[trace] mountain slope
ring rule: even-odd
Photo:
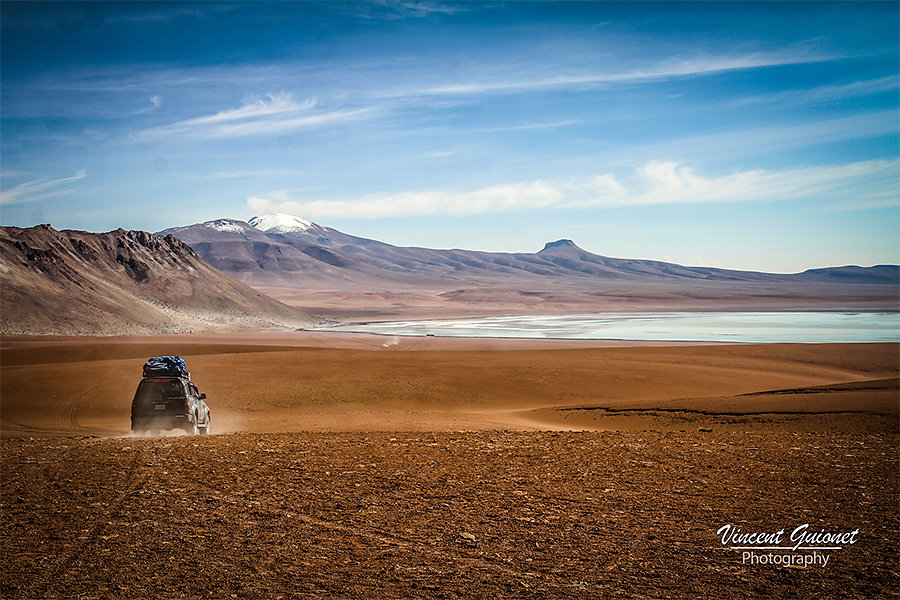
[[[353,236],[288,215],[269,215],[253,218],[250,223],[234,220],[220,220],[165,230],[160,235],[173,235],[189,244],[207,261],[244,282],[254,285],[301,288],[366,289],[391,289],[399,287],[446,289],[487,285],[512,289],[592,289],[601,284],[617,283],[630,284],[750,284],[859,283],[896,285],[900,280],[900,269],[896,266],[862,267],[841,267],[788,275],[698,267],[689,267],[657,261],[612,258],[588,253],[569,240],[550,242],[538,253],[496,253],[454,249],[448,250],[393,246],[385,243]]]
[[[204,261],[186,244],[174,237],[158,237],[145,232],[119,230],[98,234],[76,231],[58,231],[46,224],[31,228],[0,227],[0,330],[4,334],[123,334],[192,331],[241,327],[298,327],[310,321],[307,315],[264,295],[214,268]]]
[[[254,285],[313,285],[344,278],[342,270],[352,262],[348,257],[336,254],[321,244],[328,232],[323,228],[301,234],[295,230],[293,236],[264,232],[243,221],[220,219],[196,225],[168,229],[156,234],[162,236],[171,235],[190,245],[201,257],[215,267],[247,284]]]

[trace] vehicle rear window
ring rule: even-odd
[[[150,401],[163,400],[174,397],[184,398],[184,387],[181,381],[175,380],[164,380],[156,381],[144,380],[139,385],[135,399],[139,401]]]

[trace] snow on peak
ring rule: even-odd
[[[234,221],[226,219],[219,219],[205,223],[205,226],[220,232],[235,232],[239,233],[243,231],[242,227]]]
[[[256,216],[247,221],[250,225],[262,231],[282,234],[287,233],[303,233],[315,227],[315,224],[296,216],[280,213],[261,216]]]

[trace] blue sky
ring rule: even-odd
[[[104,231],[119,227],[152,231],[223,217],[243,219],[275,211],[291,213],[350,233],[395,244],[505,251],[538,251],[546,241],[569,237],[589,251],[610,256],[666,260],[684,264],[788,272],[831,265],[900,263],[900,6],[896,3],[550,3],[327,2],[223,3],[18,3],[2,2],[0,220],[6,226],[50,222],[54,227]]]

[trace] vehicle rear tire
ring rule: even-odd
[[[209,435],[210,421],[210,416],[209,412],[207,412],[205,425],[204,426],[199,428],[199,433],[204,436]]]
[[[184,430],[188,435],[198,435],[199,430],[195,422],[193,423],[186,423]]]

